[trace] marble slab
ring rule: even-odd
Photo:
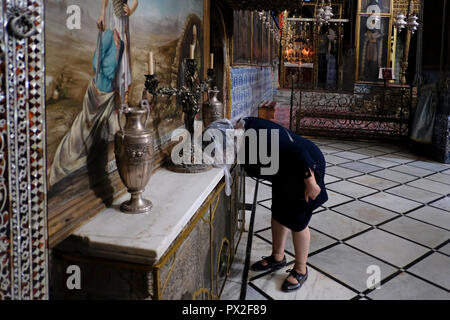
[[[442,195],[436,193],[421,189],[406,185],[402,185],[385,191],[388,193],[400,196],[411,200],[418,201],[424,203],[428,203],[433,201],[442,197]]]
[[[447,196],[437,201],[430,204],[432,206],[443,210],[450,211],[450,197]]]
[[[357,149],[360,147],[358,146],[350,144],[352,143],[343,142],[339,142],[337,143],[329,144],[328,146],[336,148],[343,150],[350,150]]]
[[[390,161],[399,163],[400,164],[404,164],[412,162],[416,160],[416,158],[408,158],[402,155],[392,154],[387,154],[385,155],[379,156],[378,158]]]
[[[408,217],[411,217],[431,224],[445,229],[450,230],[450,212],[435,208],[428,206],[423,207],[412,212],[408,213]]]
[[[389,168],[394,166],[398,166],[398,163],[396,162],[386,160],[376,157],[378,158],[363,159],[361,162],[372,165],[384,168]]]
[[[432,171],[424,169],[410,165],[406,164],[407,165],[402,165],[390,168],[392,170],[400,172],[418,177],[424,177],[430,175],[434,173],[434,171]]]
[[[385,221],[393,218],[399,215],[389,210],[388,210],[375,206],[371,204],[360,201],[355,201],[332,208],[333,210],[345,215],[349,216],[360,221],[367,223],[371,225],[377,225]]]
[[[342,151],[343,150],[332,147],[328,145],[324,146],[321,146],[320,149],[321,151],[324,155],[331,154]]]
[[[450,184],[450,178],[449,174],[441,173],[436,173],[436,174],[429,176],[427,176],[427,179],[438,182],[448,184]],[[450,171],[449,172],[450,174]]]
[[[326,185],[327,184],[342,180],[341,178],[338,178],[328,174],[327,172],[324,179]]]
[[[375,229],[376,230],[371,230],[353,238],[347,241],[348,244],[353,246],[383,260],[399,267],[403,267],[412,262],[429,251],[429,249],[381,230]]]
[[[268,198],[270,199],[258,200],[258,205],[265,208],[269,210],[271,210],[272,202],[272,198]]]
[[[367,280],[369,276],[367,272],[368,268],[375,265],[379,267],[381,272],[381,280],[383,280],[398,270],[377,259],[344,244],[340,244],[321,252],[309,258],[309,264],[343,282],[359,292],[362,292],[368,289],[367,284]]]
[[[258,186],[258,192],[257,199],[258,201],[265,200],[272,198],[272,187],[267,185],[260,182]]]
[[[353,200],[352,198],[351,198],[335,192],[331,190],[327,190],[328,197],[329,197],[328,201],[323,204],[323,207],[328,208]]]
[[[258,301],[260,301],[269,300],[259,292],[249,285],[247,285],[246,295],[245,300]]]
[[[323,274],[312,267],[308,267],[308,278],[300,289],[292,292],[287,293],[282,291],[281,288],[284,281],[288,275],[287,270],[292,268],[292,265],[252,281],[252,284],[267,294],[275,300],[348,300],[357,295],[357,293],[349,289]]]
[[[415,166],[421,168],[429,170],[436,172],[442,171],[450,168],[450,165],[446,164],[442,164],[437,162],[431,161],[417,161],[410,163],[411,166]]]
[[[248,204],[252,204],[254,200],[254,194],[255,190],[256,182],[255,180],[247,176],[245,180],[245,202]]]
[[[353,145],[362,148],[367,148],[373,145],[373,142],[371,141],[357,141],[351,140],[353,141],[345,142],[351,145]]]
[[[327,185],[327,189],[331,190],[356,198],[360,198],[378,192],[378,190],[366,187],[347,181],[342,181],[340,182],[333,183]]]
[[[361,232],[370,228],[370,226],[340,214],[333,211],[327,210],[316,214],[312,216],[309,226],[312,228],[322,232],[335,238],[341,240],[349,237],[353,235]]]
[[[346,159],[339,157],[335,155],[326,155],[324,156],[327,164],[333,164],[335,165],[351,161],[351,160]]]
[[[385,179],[393,181],[400,183],[406,183],[414,180],[418,178],[417,177],[406,174],[389,169],[385,169],[383,170],[371,173],[371,175]]]
[[[384,190],[399,185],[399,183],[385,179],[368,175],[364,175],[362,176],[356,177],[348,180],[373,188],[374,188],[378,190]]]
[[[338,166],[334,166],[326,169],[326,174],[329,174],[333,176],[345,179],[351,178],[357,176],[362,175],[362,173],[352,170],[348,169]]]
[[[268,209],[260,205],[257,205],[255,212],[254,231],[254,232],[267,228],[271,226],[271,210]],[[249,224],[250,222],[250,215],[248,215],[246,219],[247,220]]]
[[[438,252],[436,252],[409,268],[408,271],[425,279],[433,283],[438,284],[450,291],[450,279],[449,275],[450,265],[450,257],[444,255]]]
[[[382,170],[383,168],[368,164],[362,162],[356,161],[357,162],[353,162],[340,164],[340,166],[346,168],[364,173],[369,173]]]
[[[238,282],[232,281],[227,279],[221,295],[220,300],[233,301],[239,300],[240,298],[241,290],[242,286],[242,282]]]
[[[399,218],[382,225],[378,228],[388,231],[404,238],[409,239],[418,243],[426,246],[432,248],[434,248],[441,244],[450,239],[450,232],[440,228],[424,223],[408,217],[403,216]]]
[[[360,159],[368,158],[369,156],[354,152],[349,151],[345,151],[343,152],[339,152],[334,154],[334,156],[336,156],[347,159],[352,160],[362,160]]]
[[[163,168],[154,173],[143,195],[153,203],[153,209],[147,214],[128,215],[119,211],[119,204],[128,199],[130,195],[125,195],[114,202],[113,206],[102,211],[88,222],[73,233],[74,237],[82,239],[87,251],[98,256],[132,262],[152,264],[159,260],[221,180],[224,175],[222,169],[213,169],[206,172],[195,174],[187,174],[175,173]]]
[[[359,149],[355,149],[351,151],[357,153],[364,155],[371,156],[369,157],[374,157],[379,156],[385,154],[385,152],[371,149],[365,148],[361,148]]]
[[[416,277],[404,272],[390,280],[379,288],[366,295],[370,298],[376,300],[450,300],[450,293],[443,290]]]
[[[421,179],[408,183],[408,185],[419,188],[437,193],[443,195],[449,195],[450,193],[450,185],[437,182],[430,180],[426,179]]]
[[[361,200],[399,213],[406,213],[423,205],[420,203],[403,198],[390,194],[383,192],[378,193],[361,199]]]
[[[450,256],[450,243],[447,244],[439,249],[439,251]]]

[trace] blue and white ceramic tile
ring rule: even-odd
[[[231,68],[231,80],[232,86],[231,90],[232,112],[232,119],[256,114],[258,106],[265,101],[273,101],[274,87],[276,91],[277,85],[274,80],[275,75],[272,71],[272,68],[256,68]]]

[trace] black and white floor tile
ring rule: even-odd
[[[281,292],[281,286],[287,275],[286,270],[292,267],[294,260],[294,251],[291,235],[287,241],[285,252],[289,266],[275,272],[257,273],[249,271],[246,283],[242,284],[246,252],[248,232],[244,233],[221,298],[228,300],[239,300],[243,284],[246,289],[246,300],[273,299],[277,300],[334,299],[450,299],[450,166],[411,154],[403,147],[379,142],[347,141],[318,138],[311,138],[322,149],[327,161],[326,183],[330,199],[326,204],[315,212],[310,222],[311,236],[311,245],[308,263],[309,277],[301,289],[291,293]],[[269,184],[259,183],[250,264],[271,253],[272,236],[270,226],[271,189]],[[247,178],[247,204],[253,201],[256,181]],[[379,273],[379,284],[374,287],[369,278],[374,275],[373,266]],[[247,212],[247,231],[250,218],[250,211]]]

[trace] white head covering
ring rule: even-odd
[[[227,197],[231,195],[231,191],[232,179],[230,172],[231,164],[226,161],[229,155],[225,152],[231,150],[235,151],[236,149],[234,138],[234,134],[229,134],[234,132],[234,127],[231,121],[227,119],[221,119],[213,122],[205,131],[205,136],[213,141],[214,141],[216,154],[214,158],[206,159],[205,160],[212,164],[217,168],[223,168],[225,177],[226,187],[225,189]],[[222,139],[216,139],[219,131]]]

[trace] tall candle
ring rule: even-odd
[[[195,47],[195,45],[191,44],[190,47],[190,59],[194,59]]]
[[[197,40],[197,28],[195,24],[193,27],[193,43],[195,44]]]
[[[210,69],[214,69],[214,55],[212,52],[210,55]]]
[[[149,75],[153,75],[154,73],[154,67],[153,52],[149,52],[149,54],[148,69]]]

